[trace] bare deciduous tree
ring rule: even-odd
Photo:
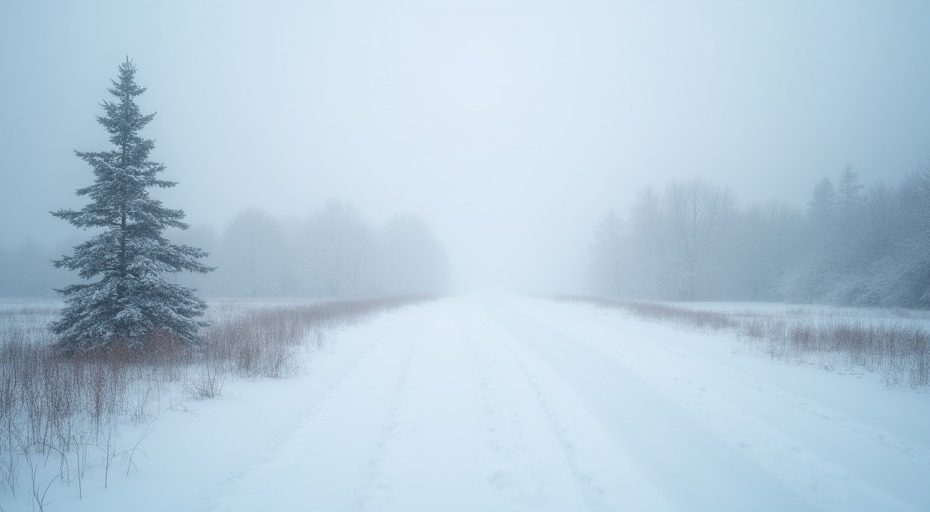
[[[711,253],[734,209],[735,203],[732,194],[726,189],[710,185],[696,179],[687,182],[670,184],[666,190],[663,207],[665,217],[669,227],[668,235],[678,264],[676,274],[684,287],[686,298],[693,299],[699,297],[702,280],[706,278],[713,262]]]

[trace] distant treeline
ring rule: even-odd
[[[444,251],[426,222],[412,215],[399,215],[380,227],[371,225],[348,203],[331,201],[304,220],[278,220],[258,210],[248,210],[238,215],[222,230],[195,227],[172,235],[177,241],[203,248],[210,253],[205,263],[218,268],[214,272],[204,275],[178,275],[177,280],[196,288],[205,295],[219,297],[344,297],[433,294],[443,292],[447,278],[447,266]],[[0,296],[53,296],[55,288],[75,280],[73,275],[53,267],[50,260],[70,250],[66,243],[51,248],[29,242],[14,250],[0,249]]]
[[[930,168],[909,175],[896,187],[881,185],[864,188],[857,173],[848,167],[834,180],[826,177],[814,187],[805,211],[783,205],[738,207],[730,190],[698,180],[669,184],[661,193],[651,189],[643,191],[625,218],[611,212],[598,225],[591,265],[591,276],[596,293],[641,298],[697,300],[767,300],[895,307],[930,307]]]

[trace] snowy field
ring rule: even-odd
[[[178,400],[138,432],[142,441],[131,465],[123,458],[103,490],[101,468],[90,468],[80,501],[75,486],[54,485],[48,492],[46,510],[149,510],[153,511],[350,510],[530,510],[534,511],[615,510],[926,510],[930,505],[930,428],[930,398],[922,389],[890,388],[868,373],[846,374],[772,360],[733,338],[631,319],[618,311],[581,304],[502,296],[452,298],[398,310],[332,333],[326,351],[308,353],[307,370],[287,379],[238,380],[228,383],[220,400]],[[29,494],[5,491],[0,496],[3,510],[31,510]]]

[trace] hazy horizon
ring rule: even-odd
[[[304,218],[332,197],[352,202],[368,220],[382,224],[395,214],[412,213],[427,220],[445,246],[457,287],[573,290],[580,282],[596,223],[612,207],[623,214],[640,188],[698,176],[730,188],[744,204],[783,201],[802,208],[816,182],[852,165],[866,184],[886,181],[893,185],[930,158],[930,98],[925,89],[930,80],[930,4],[915,2],[884,4],[835,2],[671,4],[578,2],[406,2],[387,4],[357,1],[300,3],[188,2],[129,4],[122,2],[6,3],[0,10],[0,70],[0,247],[13,248],[27,240],[48,244],[81,234],[47,212],[83,204],[73,190],[90,182],[92,171],[71,152],[106,148],[105,134],[95,120],[117,65],[128,55],[139,68],[138,81],[150,90],[138,100],[145,111],[159,113],[145,133],[157,140],[153,157],[167,165],[165,176],[181,184],[163,196],[170,207],[183,208],[191,225],[220,228],[241,211],[255,207],[279,218]]]

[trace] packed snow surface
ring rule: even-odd
[[[228,382],[221,400],[191,401],[163,412],[151,426],[136,470],[114,479],[109,489],[89,488],[81,501],[69,487],[53,490],[47,510],[364,511],[572,511],[659,510],[886,511],[930,509],[930,397],[924,391],[883,387],[878,378],[771,360],[735,339],[630,319],[616,310],[521,297],[479,296],[446,299],[393,312],[337,333],[327,353],[308,353],[307,374],[292,379]]]

